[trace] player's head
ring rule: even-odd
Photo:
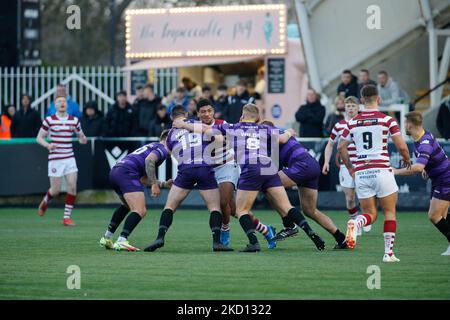
[[[378,90],[376,86],[372,85],[365,85],[361,90],[361,100],[365,105],[366,106],[377,106],[380,104],[381,100],[378,94]]]
[[[204,98],[198,101],[196,106],[197,110],[197,115],[202,123],[209,125],[213,124],[214,120],[214,110],[212,102],[208,99]]]
[[[417,111],[413,111],[408,113],[405,115],[406,120],[405,123],[405,130],[407,135],[411,135],[412,133],[417,132],[417,133],[422,132],[423,128],[423,117],[421,113]]]
[[[249,121],[258,122],[259,120],[259,111],[258,107],[254,104],[246,104],[243,108],[241,119],[241,121]]]
[[[65,95],[59,95],[61,96],[57,96],[55,100],[55,107],[57,111],[57,112],[61,113],[65,113],[67,110],[67,104]]]
[[[171,119],[174,120],[180,118],[187,118],[187,112],[184,107],[183,105],[178,104],[174,106],[171,111]]]
[[[344,102],[345,104],[345,111],[346,115],[348,118],[352,118],[356,116],[358,114],[359,110],[359,99],[353,96],[348,96],[350,97],[345,98]]]
[[[164,129],[166,130],[163,130],[159,138],[160,143],[164,145],[165,146],[166,146],[167,136],[168,138],[169,129]]]
[[[265,125],[271,127],[275,127],[275,124],[271,121],[266,119],[260,122],[261,125]]]

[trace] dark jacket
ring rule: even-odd
[[[223,118],[228,106],[228,96],[225,96],[218,99],[214,102],[214,109],[216,114],[216,118],[225,119]]]
[[[325,114],[325,107],[321,105],[320,101],[316,101],[315,103],[307,103],[301,106],[298,110],[295,115],[296,120],[300,123],[300,130],[299,137],[323,137],[323,121]]]
[[[438,114],[436,122],[437,128],[442,137],[446,139],[450,139],[450,100],[447,100],[447,102],[441,104]]]
[[[106,119],[106,124],[107,128],[106,132],[106,136],[111,137],[130,137],[135,135],[135,130],[137,123],[136,113],[128,102],[126,106],[123,110],[115,103],[110,109],[107,114]]]
[[[149,131],[149,136],[154,137],[159,137],[161,134],[163,130],[172,128],[171,127],[171,122],[172,124],[170,117],[166,114],[164,118],[160,118],[159,116],[156,116],[156,118],[150,122]]]
[[[136,113],[137,121],[137,125],[136,136],[149,136],[149,126],[151,122],[155,120],[158,107],[161,105],[161,99],[158,95],[153,100],[143,99],[138,101],[134,104],[134,108]]]
[[[38,133],[42,123],[41,118],[38,112],[33,108],[29,107],[26,112],[22,106],[19,111],[17,111],[12,119],[10,128],[12,137],[20,138],[29,137],[36,137]]]
[[[242,114],[243,106],[249,103],[254,103],[255,99],[249,95],[248,91],[246,91],[240,96],[237,95],[228,97],[228,103],[225,111],[222,118],[229,123],[238,123]]]
[[[345,97],[352,96],[358,97],[359,99],[359,87],[356,76],[353,76],[351,82],[347,85],[341,82],[338,87],[337,89],[337,93],[339,96],[340,92],[345,92]]]
[[[331,134],[333,128],[336,123],[344,119],[344,112],[342,113],[338,113],[334,112],[336,113],[329,114],[325,123],[324,131],[324,135],[325,137],[329,137]]]
[[[106,135],[106,122],[105,118],[100,110],[99,111],[96,105],[94,106],[96,113],[91,117],[86,116],[86,107],[83,108],[83,114],[80,120],[81,126],[84,133],[87,137],[100,137]]]

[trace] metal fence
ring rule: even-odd
[[[96,100],[101,111],[106,112],[108,108],[114,101],[116,93],[127,88],[126,83],[126,78],[127,74],[121,67],[101,66],[88,66],[86,67],[75,66],[71,67],[10,67],[0,68],[0,105],[13,104],[18,108],[20,105],[20,96],[25,93],[29,94],[34,100],[32,106],[38,110],[43,118],[47,110],[53,99],[57,84],[61,83],[66,85],[67,91],[70,96],[83,107],[86,102],[90,100]],[[173,68],[167,69],[158,69],[153,71],[153,76],[148,80],[154,82],[156,93],[163,94],[168,92],[177,86],[178,80],[178,74],[177,69]]]

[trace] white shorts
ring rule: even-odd
[[[355,187],[355,182],[345,165],[341,165],[340,167],[339,174],[339,178],[340,184],[342,187],[354,189]]]
[[[355,178],[356,192],[359,199],[364,199],[373,197],[382,198],[390,195],[398,191],[398,187],[393,173],[390,169],[365,169],[367,170],[362,170],[355,173]]]
[[[236,190],[238,180],[240,175],[240,166],[234,163],[227,163],[220,166],[214,168],[216,181],[219,184],[226,182],[231,182],[234,186]]]
[[[51,177],[62,177],[66,175],[74,172],[78,172],[78,169],[76,163],[75,158],[67,158],[69,159],[55,160],[49,161],[48,166],[48,176]]]

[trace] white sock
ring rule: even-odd
[[[120,235],[117,241],[120,242],[128,241],[127,240],[127,238],[125,238],[121,236]]]

